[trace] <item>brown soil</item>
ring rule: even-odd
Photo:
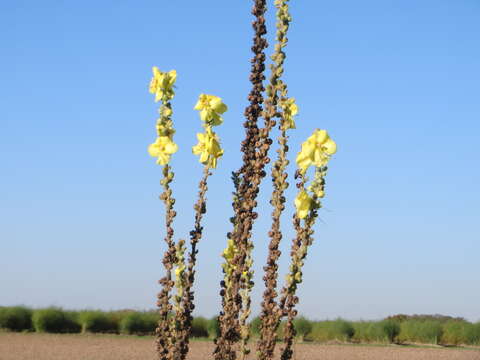
[[[0,333],[0,360],[155,360],[153,337],[134,337],[107,335],[66,335],[34,334]],[[415,360],[480,360],[480,350],[406,347],[398,346],[367,346],[298,344],[296,348],[295,360]],[[211,359],[212,343],[204,341],[193,341],[191,345],[189,360],[206,360]]]

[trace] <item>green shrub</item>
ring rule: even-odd
[[[474,324],[471,324],[471,326],[467,327],[465,333],[466,343],[469,345],[479,345],[480,347],[480,322],[478,322]]]
[[[332,335],[331,326],[332,321],[322,321],[318,322],[314,322],[313,324],[311,333],[309,335],[309,339],[313,341],[322,342],[326,342],[334,339],[334,335]]]
[[[420,331],[421,335],[419,336],[419,340],[422,342],[432,343],[434,344],[438,344],[443,334],[443,329],[441,323],[434,321],[426,321],[420,327]]]
[[[26,307],[20,306],[16,306],[12,307],[0,307],[0,327],[12,331],[17,331],[30,330],[32,327],[32,311]]]
[[[400,333],[400,324],[398,320],[387,319],[386,320],[378,321],[361,321],[353,323],[354,331],[354,335],[352,340],[356,342],[371,343],[391,343],[395,342],[397,338]]]
[[[396,321],[400,323],[409,320],[422,321],[420,322],[429,321],[433,321],[441,323],[445,323],[451,321],[456,321],[465,322],[466,320],[461,317],[454,317],[438,314],[431,315],[427,314],[418,314],[412,315],[399,314],[387,317],[385,320],[392,320]]]
[[[353,326],[350,322],[340,319],[338,319],[334,321],[334,328],[336,333],[341,334],[341,337],[342,335],[344,341],[350,341],[353,336],[355,331],[354,330]]]
[[[312,324],[309,320],[302,316],[297,318],[293,321],[294,329],[295,327],[297,337],[301,340],[299,341],[304,341],[306,337],[312,330]]]
[[[384,320],[379,323],[379,325],[384,336],[391,343],[395,342],[395,340],[399,334],[400,332],[400,326],[399,322],[392,320]]]
[[[59,308],[55,308],[51,308],[36,310],[33,313],[32,320],[33,326],[37,332],[58,333],[71,333],[80,332],[81,326],[77,323],[75,317],[77,315],[73,312],[66,312]]]
[[[442,322],[435,320],[408,320],[401,323],[400,328],[400,333],[398,337],[401,342],[410,342],[430,344],[438,344],[440,341],[443,334]]]
[[[190,337],[204,338],[209,336],[208,329],[208,320],[202,317],[195,317],[192,322],[191,332]]]
[[[121,319],[119,329],[122,334],[135,334],[139,335],[152,334],[155,332],[159,318],[158,314],[154,312],[129,312]]]
[[[110,321],[116,325],[116,331],[119,332],[120,332],[120,324],[123,318],[127,316],[127,315],[136,311],[133,310],[119,310],[115,311],[112,311],[108,312],[108,316],[110,320]]]
[[[81,326],[81,332],[104,333],[114,333],[118,332],[118,322],[108,313],[103,312],[99,311],[81,311],[78,316],[78,321]]]
[[[384,340],[382,332],[377,322],[369,321],[359,321],[353,323],[354,334],[352,340],[355,342],[367,343],[376,342],[383,342]]]
[[[475,324],[465,321],[449,321],[443,325],[443,333],[441,343],[447,345],[480,345],[480,323]]]
[[[208,336],[210,339],[214,339],[218,337],[220,332],[219,322],[217,317],[216,316],[208,320],[207,327]]]
[[[367,321],[360,321],[356,322],[353,322],[352,324],[354,328],[354,335],[352,339],[352,341],[356,342],[357,343],[363,342],[364,343],[369,342],[371,341],[368,335],[368,329],[370,325],[371,322]]]
[[[337,341],[342,341],[346,342],[351,340],[355,332],[353,325],[349,322],[342,319],[338,319],[333,321],[322,321],[314,323],[309,338],[312,340],[320,342]]]
[[[260,317],[256,316],[258,317],[253,318],[250,324],[251,335],[252,334],[254,336],[259,336],[260,334],[261,321]]]
[[[465,321],[447,321],[443,326],[443,332],[442,336],[441,343],[447,345],[458,345],[467,343],[467,328],[473,325]]]

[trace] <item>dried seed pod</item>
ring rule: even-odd
[[[256,17],[252,24],[255,31],[252,49],[253,55],[250,78],[252,88],[248,97],[250,104],[245,111],[246,120],[244,124],[247,136],[240,146],[243,153],[243,165],[236,173],[238,177],[233,205],[234,210],[233,229],[230,239],[234,244],[237,251],[232,258],[226,259],[223,268],[225,279],[225,286],[222,298],[222,311],[219,317],[220,323],[220,336],[215,340],[216,346],[214,356],[216,360],[232,360],[236,358],[235,345],[241,338],[241,351],[244,355],[248,352],[247,345],[249,334],[247,321],[250,311],[250,292],[253,285],[251,278],[254,274],[251,270],[251,253],[253,246],[251,239],[251,230],[255,215],[253,209],[256,205],[254,201],[257,195],[266,154],[262,153],[257,157],[257,153],[264,143],[264,138],[268,136],[268,132],[260,132],[258,126],[258,119],[262,112],[263,94],[264,89],[263,85],[265,64],[265,57],[264,50],[268,44],[263,37],[266,33],[264,14],[266,10],[266,0],[254,0],[252,14]]]
[[[274,47],[274,52],[271,57],[274,62],[271,66],[271,74],[267,90],[266,109],[264,113],[265,121],[265,130],[267,134],[271,128],[276,125],[275,116],[280,119],[280,135],[277,140],[280,146],[277,151],[278,157],[272,167],[272,180],[274,189],[270,203],[274,206],[272,213],[272,226],[269,232],[270,242],[264,279],[265,287],[263,298],[261,315],[260,336],[257,346],[257,352],[259,360],[272,360],[276,343],[276,331],[280,322],[280,313],[278,309],[276,287],[277,289],[278,267],[277,262],[281,254],[278,249],[282,236],[280,225],[280,220],[282,212],[285,208],[283,204],[285,202],[284,191],[288,186],[286,169],[288,162],[286,155],[288,151],[286,130],[293,127],[285,125],[285,111],[279,111],[278,106],[283,101],[287,94],[286,85],[279,79],[283,74],[283,68],[285,57],[283,50],[287,43],[287,32],[291,18],[288,11],[288,0],[276,0],[275,5],[277,9],[277,29],[276,38],[277,42]],[[272,143],[271,139],[265,138],[261,151],[264,156],[264,164],[268,164],[270,160],[266,155]]]

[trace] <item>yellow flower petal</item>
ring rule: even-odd
[[[178,146],[167,136],[159,136],[153,144],[149,145],[148,150],[149,154],[153,157],[157,157],[157,164],[164,165],[168,163],[170,159],[170,155],[174,153],[178,150]]]
[[[217,113],[222,114],[227,111],[227,106],[223,103],[221,98],[217,97],[212,97],[210,101],[210,105],[213,111],[214,111]]]
[[[320,167],[324,166],[328,162],[328,158],[327,157],[321,150],[322,149],[314,149],[316,150],[312,153],[314,154],[313,161],[316,167]]]
[[[176,278],[180,278],[183,273],[185,269],[185,267],[184,266],[180,266],[175,269],[175,272]]]
[[[194,109],[200,111],[200,116],[201,120],[213,126],[219,125],[224,121],[220,115],[227,111],[227,107],[222,101],[222,99],[214,95],[200,94],[199,98],[197,102],[194,107]]]
[[[331,155],[335,154],[337,150],[337,146],[335,142],[331,139],[329,138],[323,145],[322,147],[326,154]]]
[[[297,115],[298,111],[298,107],[295,103],[295,99],[294,98],[290,98],[290,99],[285,100],[284,99],[280,105],[283,110],[283,130],[293,129],[297,127],[294,120],[294,116]]]
[[[170,156],[167,154],[160,152],[158,155],[157,164],[161,165],[165,165],[168,164],[169,160],[170,160]]]
[[[223,118],[218,114],[214,112],[213,111],[210,117],[211,119],[211,125],[213,126],[217,126],[222,124],[223,122]]]
[[[177,74],[176,70],[172,70],[168,73],[169,77],[169,84],[167,84],[171,87],[173,87],[174,83],[176,82]]]
[[[177,152],[178,148],[178,145],[172,142],[168,143],[167,142],[164,146],[164,149],[165,153],[169,154],[173,154],[173,153]]]
[[[148,147],[148,153],[153,157],[157,157],[158,155],[158,147],[154,144],[150,144]]]
[[[296,158],[297,167],[304,171],[310,166],[312,162],[309,155],[302,152],[299,152]]]
[[[308,168],[309,166],[314,165],[317,167],[321,167],[326,166],[331,156],[336,152],[336,144],[328,135],[327,130],[317,130],[302,144],[302,148],[296,157],[297,165],[304,173]]]
[[[202,151],[200,155],[200,157],[199,161],[202,163],[206,163],[208,161],[209,157],[209,153],[206,151]]]
[[[291,104],[289,108],[291,115],[295,116],[296,115],[298,114],[298,106],[294,103],[292,104]]]
[[[161,109],[161,114],[166,117],[167,117],[171,116],[173,112],[172,109],[165,106],[164,105]]]
[[[153,74],[153,78],[151,80],[149,90],[151,93],[155,94],[155,101],[157,102],[163,99],[164,96],[167,96],[168,98],[172,98],[174,93],[173,90],[173,86],[176,80],[177,74],[175,70],[172,70],[167,73],[161,72],[155,65],[152,69]]]
[[[210,111],[208,109],[204,108],[202,108],[202,110],[200,112],[200,117],[202,121],[207,121],[207,120],[210,116],[209,117]]]
[[[199,155],[200,157],[199,161],[204,164],[208,164],[211,168],[215,168],[217,163],[217,159],[223,155],[223,151],[220,146],[220,144],[216,135],[211,129],[212,128],[207,128],[207,131],[204,133],[198,133],[197,136],[198,141],[197,145],[192,147],[192,151],[195,155]]]
[[[198,110],[199,111],[203,109],[203,106],[201,100],[199,99],[195,105],[194,108],[194,110]]]
[[[301,219],[307,217],[312,207],[312,205],[313,199],[309,196],[305,190],[303,190],[298,193],[296,198],[295,199],[295,204],[297,211],[297,216]]]
[[[329,138],[328,134],[326,130],[316,130],[312,136],[315,143],[318,144],[322,144]]]
[[[157,91],[155,95],[156,95],[155,98],[155,102],[159,102],[162,99],[163,95],[163,91],[159,90],[160,91]]]

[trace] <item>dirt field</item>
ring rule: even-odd
[[[146,360],[155,360],[153,344],[153,339],[148,337],[132,337],[101,335],[61,335],[0,333],[0,360]],[[301,344],[296,346],[296,360],[411,360],[480,360],[480,350],[454,349],[418,348],[391,346],[365,346],[321,345]],[[204,360],[211,359],[212,343],[196,340],[192,345],[189,360]]]

